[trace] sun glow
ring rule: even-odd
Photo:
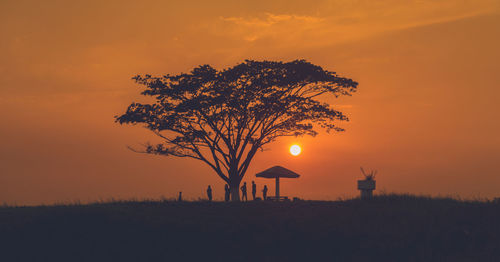
[[[295,156],[298,156],[301,152],[301,147],[298,145],[292,145],[290,148],[290,153]]]

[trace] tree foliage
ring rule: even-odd
[[[323,128],[329,131],[343,131],[335,122],[348,120],[344,114],[317,100],[319,95],[330,94],[335,96],[350,95],[355,92],[358,84],[351,79],[340,77],[334,72],[327,71],[304,60],[298,60],[290,62],[256,61],[246,61],[233,67],[219,71],[208,65],[203,65],[195,68],[189,73],[156,77],[149,75],[138,75],[132,78],[145,88],[141,95],[155,97],[155,102],[150,104],[132,103],[124,114],[115,118],[121,124],[142,124],[163,139],[163,143],[154,145],[148,144],[144,150],[145,153],[198,159],[206,163],[225,181],[232,186],[239,184],[256,152],[264,146],[279,137],[286,136],[317,135],[316,128]]]

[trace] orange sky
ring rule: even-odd
[[[359,82],[359,91],[354,96],[331,101],[350,115],[351,122],[343,124],[347,131],[341,134],[321,134],[315,138],[283,138],[256,156],[246,176],[246,181],[253,179],[255,173],[274,165],[283,165],[303,175],[297,180],[282,180],[282,194],[310,199],[332,199],[357,195],[355,180],[361,177],[359,166],[378,170],[377,191],[456,196],[471,198],[500,196],[500,48],[500,0],[424,1],[395,0],[267,1],[121,1],[43,1],[2,0],[0,4],[0,185],[0,203],[33,204],[118,198],[173,197],[181,190],[187,199],[202,197],[207,184],[213,184],[216,198],[222,198],[222,182],[208,167],[194,160],[169,158],[136,154],[126,149],[126,145],[136,145],[154,138],[143,128],[117,125],[112,117],[123,112],[129,103],[141,100],[139,87],[129,79],[139,73],[161,74],[185,72],[200,64],[210,64],[220,69],[234,65],[245,59],[289,60],[304,59]],[[288,148],[294,141],[302,145],[303,152],[298,158],[288,154]],[[273,181],[258,178],[258,185],[265,183],[272,187]]]

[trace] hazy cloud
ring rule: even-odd
[[[252,42],[262,38],[271,37],[285,33],[294,35],[301,34],[305,30],[316,30],[320,28],[325,19],[320,17],[289,14],[281,14],[265,13],[260,17],[218,17],[225,24],[221,26],[232,34],[239,38],[249,42]]]
[[[250,18],[242,17],[220,17],[220,19],[227,22],[231,22],[236,24],[251,27],[268,27],[281,22],[298,21],[304,23],[317,23],[322,21],[325,19],[321,18],[312,16],[304,16],[289,14],[279,14],[265,13],[265,18],[249,17]]]
[[[216,35],[222,34],[251,43],[262,40],[262,45],[273,46],[280,49],[284,46],[295,47],[299,42],[301,46],[323,46],[341,42],[357,40],[385,32],[445,22],[492,13],[499,12],[499,2],[491,0],[463,1],[459,4],[452,0],[438,1],[395,1],[391,0],[372,2],[374,1],[361,1],[355,5],[347,1],[324,1],[317,5],[317,11],[310,14],[304,14],[269,12],[265,12],[244,16],[219,16],[218,20],[214,23],[212,32]]]

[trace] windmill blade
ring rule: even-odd
[[[361,167],[360,166],[361,172],[364,173],[362,174],[366,176],[366,174],[363,168]]]

